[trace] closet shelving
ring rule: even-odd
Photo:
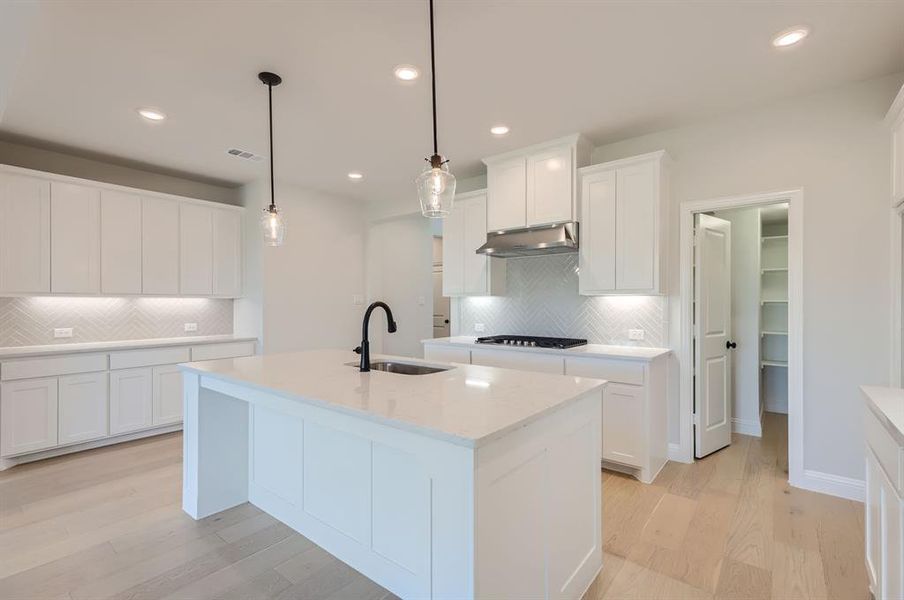
[[[788,321],[788,238],[787,205],[764,207],[760,212],[760,343],[761,390],[766,409],[776,412],[787,412]]]

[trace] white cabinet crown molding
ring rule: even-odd
[[[544,151],[554,147],[572,145],[589,151],[591,144],[582,134],[573,134],[569,135],[513,150],[483,158],[482,162],[487,165],[503,162],[515,158],[526,155]]]

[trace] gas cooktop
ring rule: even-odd
[[[507,335],[497,335],[477,338],[476,343],[502,345],[534,347],[563,349],[586,345],[588,340],[584,339],[533,336]]]

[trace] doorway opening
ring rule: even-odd
[[[451,308],[451,298],[443,295],[443,254],[442,219],[432,219],[431,223],[432,239],[432,282],[433,322],[433,338],[450,337]]]
[[[680,408],[681,414],[679,451],[689,463],[729,446],[736,435],[787,439],[789,478],[793,486],[802,477],[801,364],[802,331],[800,309],[802,192],[792,191],[681,204],[681,289]]]

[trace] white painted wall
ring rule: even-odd
[[[353,296],[365,294],[364,265],[364,245],[366,232],[365,207],[359,202],[316,192],[277,182],[277,203],[287,220],[286,242],[280,247],[263,246],[258,226],[261,211],[269,202],[269,182],[261,181],[245,187],[243,193],[247,210],[245,223],[246,297],[236,301],[235,314],[236,332],[260,336],[264,354],[322,348],[354,348],[360,340],[360,325],[364,307],[353,304]]]
[[[372,319],[370,330],[371,351],[404,356],[423,357],[422,340],[432,337],[433,292],[432,277],[432,249],[433,237],[431,221],[417,213],[369,224],[367,243],[367,289],[368,301],[383,300],[391,307],[399,329],[395,334],[385,333],[387,327],[381,310],[377,319]]]
[[[680,202],[794,188],[804,188],[803,238],[803,314],[804,468],[842,477],[863,479],[862,401],[857,387],[862,384],[888,385],[891,339],[889,264],[889,188],[890,142],[882,119],[904,78],[904,73],[799,98],[673,130],[659,132],[595,148],[593,162],[601,162],[665,148],[672,157],[671,198],[676,207]],[[673,345],[679,340],[678,210],[672,210],[669,262],[670,282],[670,334]],[[673,378],[670,396],[670,437],[677,442],[677,379]]]
[[[732,416],[735,430],[752,435],[761,435],[759,379],[759,277],[759,208],[740,209],[714,212],[715,216],[731,222],[732,304],[732,327],[731,338],[739,345],[732,352]]]

